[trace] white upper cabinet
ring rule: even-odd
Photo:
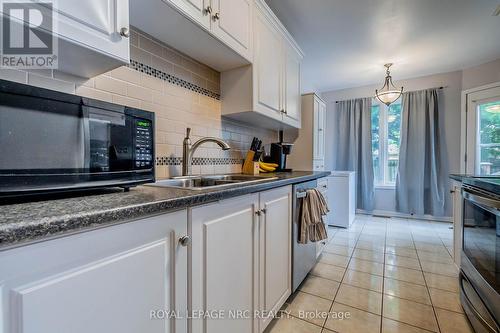
[[[178,241],[187,234],[187,212],[184,210],[87,232],[0,252],[1,309],[0,314],[0,331],[22,333],[69,332],[73,333],[104,332],[136,333],[140,332],[163,333],[187,333],[186,311],[187,307],[187,273],[188,257],[187,248]],[[177,311],[184,314],[182,318],[175,319],[150,317],[153,310]]]
[[[300,83],[301,67],[301,58],[294,49],[289,46],[285,48],[284,88],[285,86],[284,97],[284,112],[283,121],[292,126],[297,128],[301,128],[301,93],[300,95],[301,87]]]
[[[199,61],[219,71],[227,70],[247,65],[252,62],[252,38],[253,34],[252,25],[253,0],[130,0],[131,15],[131,24],[161,41]]]
[[[252,56],[252,11],[253,9],[252,0],[212,0],[212,33],[222,41],[247,59],[251,60]]]
[[[210,30],[210,0],[161,0],[173,5],[177,9],[185,14],[202,26]]]
[[[281,120],[282,116],[283,102],[281,97],[282,85],[282,70],[283,66],[282,47],[282,37],[280,33],[268,18],[259,11],[255,18],[255,26],[254,41],[255,45],[254,68],[255,111],[266,114],[272,118]]]
[[[255,0],[254,17],[254,26],[253,65],[221,72],[222,111],[223,115],[237,120],[272,129],[292,128],[301,128],[300,77],[300,65],[303,55],[301,50],[268,6],[262,0]]]
[[[92,77],[120,66],[129,62],[129,9],[128,0],[93,0],[87,1],[71,0],[57,1],[57,28],[56,33],[59,39],[58,52],[58,66],[61,71],[83,77]]]

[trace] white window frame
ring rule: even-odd
[[[379,139],[380,137],[379,146],[379,169],[382,176],[382,182],[378,182],[378,175],[375,175],[375,180],[374,187],[378,189],[394,189],[397,183],[388,181],[389,177],[389,171],[388,164],[389,160],[388,147],[388,111],[389,107],[375,99],[372,101],[372,105],[379,105]],[[401,103],[401,100],[399,100],[395,103]]]

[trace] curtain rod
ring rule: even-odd
[[[424,90],[431,89],[439,89],[439,90],[449,87],[447,86],[439,86],[441,87],[428,88]],[[340,101],[335,101],[335,103],[338,103],[342,101]],[[376,98],[375,96],[371,98]]]

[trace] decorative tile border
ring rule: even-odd
[[[191,165],[231,165],[242,164],[244,160],[237,158],[204,158],[194,157]],[[182,165],[182,157],[168,156],[162,157],[156,157],[156,165],[159,166],[164,165],[173,166]]]
[[[202,87],[200,87],[194,84],[172,75],[156,69],[150,66],[131,59],[128,67],[151,76],[152,76],[176,85],[218,100],[220,100],[220,94],[211,91]]]

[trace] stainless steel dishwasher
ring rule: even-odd
[[[302,282],[315,264],[316,260],[316,243],[310,242],[306,244],[299,244],[298,240],[300,228],[300,221],[302,200],[306,195],[306,191],[310,189],[315,189],[317,186],[317,180],[300,183],[293,186],[293,223],[292,246],[292,291],[294,292]]]

